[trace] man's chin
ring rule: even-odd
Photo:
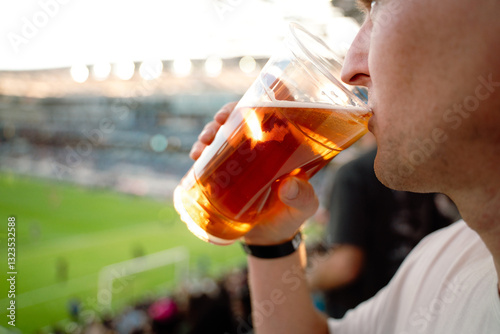
[[[406,191],[421,192],[416,189],[415,178],[416,171],[415,167],[397,159],[398,158],[392,158],[388,159],[380,156],[378,152],[374,164],[374,169],[376,176],[380,182],[390,189],[401,191]]]

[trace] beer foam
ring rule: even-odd
[[[236,107],[248,107],[252,108],[261,107],[270,107],[293,108],[310,108],[327,109],[334,110],[340,112],[368,112],[370,111],[368,107],[364,108],[362,107],[348,106],[334,105],[328,103],[308,102],[301,102],[282,100],[277,100],[273,90],[269,86],[269,85],[263,82],[263,77],[259,75],[259,80],[271,102],[263,102],[253,105],[247,105],[243,104]],[[278,77],[279,73],[275,76]],[[338,88],[334,86],[334,88]]]

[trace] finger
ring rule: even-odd
[[[206,125],[205,126],[203,130],[198,137],[198,140],[202,143],[206,145],[209,145],[213,140],[215,136],[221,125],[215,121],[211,121],[213,122],[210,122]]]
[[[281,201],[288,206],[301,212],[306,217],[312,216],[317,210],[319,203],[313,187],[310,183],[305,180],[295,177],[291,177],[282,181],[278,193]]]
[[[214,120],[221,125],[224,124],[236,105],[237,105],[237,102],[230,102],[225,105],[218,111],[214,117]]]
[[[232,102],[228,103],[221,108],[214,117],[214,121],[208,123],[198,137],[198,141],[194,143],[191,150],[189,155],[193,160],[197,160],[207,145],[211,144],[215,137],[221,125],[225,123],[230,114],[233,110],[237,103],[238,102]]]
[[[203,151],[207,145],[204,144],[198,141],[193,144],[193,145],[189,155],[191,159],[196,160],[198,159]]]

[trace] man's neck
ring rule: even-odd
[[[492,181],[489,186],[478,189],[474,191],[470,190],[460,196],[454,196],[454,200],[462,216],[467,224],[478,233],[493,257],[498,278],[499,286],[499,294],[500,292],[500,187],[496,187]]]

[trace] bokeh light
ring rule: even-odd
[[[192,69],[192,63],[190,59],[188,58],[178,58],[173,61],[172,68],[173,73],[177,76],[180,77],[188,76],[191,73]]]
[[[210,77],[216,77],[221,73],[223,66],[223,62],[221,58],[216,56],[213,56],[206,59],[204,67],[205,69],[205,73]]]
[[[168,141],[166,137],[164,135],[160,134],[155,134],[157,135],[152,136],[150,140],[150,146],[152,150],[159,153],[165,151],[168,145]]]
[[[256,62],[254,58],[250,56],[245,56],[240,59],[239,64],[240,69],[245,73],[248,74],[252,73],[256,68]]]
[[[168,142],[168,149],[171,150],[178,150],[181,148],[182,144],[182,140],[177,136],[170,136],[167,138]]]
[[[111,70],[111,66],[109,63],[103,62],[101,63],[97,63],[93,65],[92,70],[92,75],[95,80],[102,81],[108,78],[110,74]]]
[[[135,66],[133,62],[131,61],[124,61],[116,63],[115,63],[113,67],[113,74],[122,80],[128,80],[132,78],[134,74],[135,70]]]
[[[89,70],[87,66],[82,64],[78,64],[80,65],[73,65],[70,70],[70,73],[72,78],[75,82],[82,83],[84,82],[88,79],[89,75]]]

